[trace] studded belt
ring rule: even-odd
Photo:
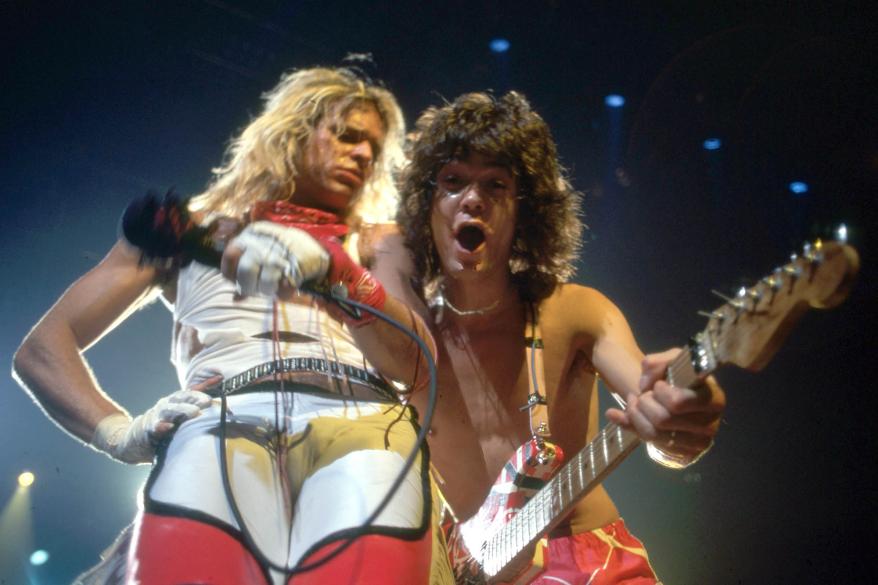
[[[363,369],[347,364],[311,357],[291,357],[272,361],[257,365],[218,384],[204,391],[208,394],[217,397],[239,393],[268,390],[264,383],[269,383],[272,389],[277,389],[277,382],[271,378],[282,375],[282,380],[315,386],[324,391],[359,398],[398,401],[397,392],[383,379]]]

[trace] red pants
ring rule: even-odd
[[[617,585],[658,585],[658,580],[648,561],[647,555],[642,543],[628,532],[623,521],[620,519],[615,522],[593,531],[562,537],[551,538],[548,542],[548,568],[540,577],[533,581],[532,585]]]
[[[129,553],[129,573],[126,581],[149,585],[207,584],[214,585],[265,585],[272,582],[254,557],[240,541],[227,532],[215,526],[184,518],[161,516],[146,513],[138,519],[135,539]],[[363,585],[429,583],[429,563],[423,562],[431,556],[432,536],[429,529],[419,540],[409,541],[382,535],[363,535],[337,557],[316,569],[291,577],[287,582],[294,585],[352,584]],[[309,557],[307,563],[318,560],[338,545],[332,542]]]

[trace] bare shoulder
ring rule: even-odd
[[[608,317],[620,312],[613,302],[597,289],[576,284],[561,284],[551,296],[544,300],[540,306],[541,319],[566,322],[572,327],[579,329],[594,330]]]
[[[404,237],[395,224],[381,224],[381,229],[375,231],[367,236],[370,249],[370,254],[373,260],[372,264],[375,269],[379,268],[383,271],[390,269],[399,274],[410,275],[414,273],[414,265],[411,255],[404,242]]]
[[[390,254],[398,250],[402,245],[402,237],[396,224],[392,223],[380,223],[376,224],[362,224],[357,231],[358,236],[357,249],[362,263],[367,266],[373,265],[379,260],[379,256]]]
[[[89,281],[105,288],[115,288],[127,291],[132,294],[139,290],[153,298],[159,293],[167,300],[173,300],[176,289],[177,270],[163,267],[143,262],[141,253],[137,248],[120,238],[98,265],[89,272],[87,276]]]

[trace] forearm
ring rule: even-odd
[[[77,345],[74,333],[69,326],[49,318],[43,320],[25,339],[13,358],[13,376],[41,407],[49,418],[70,434],[87,443],[91,442],[97,424],[108,415],[124,411],[101,391]]]
[[[405,333],[382,319],[378,319],[364,325],[352,328],[352,335],[368,360],[384,376],[404,384],[414,391],[425,388],[429,381],[427,358],[421,345]],[[389,294],[383,307],[382,312],[414,333],[424,341],[431,359],[435,360],[436,352],[432,337],[422,319],[406,305]]]

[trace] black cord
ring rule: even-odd
[[[360,531],[364,530],[372,524],[386,507],[405,479],[426,440],[431,424],[437,398],[437,376],[435,363],[427,345],[417,333],[379,310],[367,305],[349,299],[320,294],[323,297],[337,303],[350,310],[364,310],[394,327],[408,336],[418,344],[427,361],[430,380],[428,394],[428,405],[414,445],[403,466],[387,493],[371,515],[361,524]],[[287,578],[316,569],[333,559],[349,547],[361,534],[347,538],[343,544],[321,559],[296,568],[278,565],[266,557],[256,544],[247,527],[235,500],[229,477],[227,457],[226,438],[227,405],[226,394],[221,394],[220,430],[219,436],[221,475],[226,496],[247,547],[263,565],[284,573]]]

